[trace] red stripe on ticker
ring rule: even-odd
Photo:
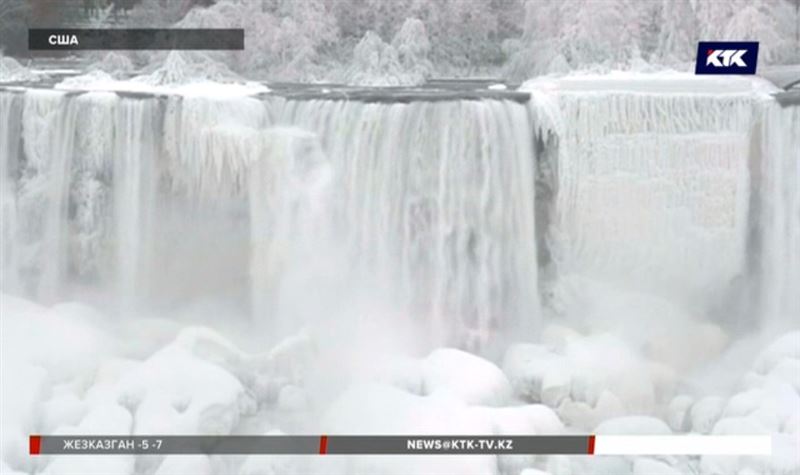
[[[325,435],[320,436],[319,450],[319,454],[326,454],[327,452],[327,447],[328,437]]]

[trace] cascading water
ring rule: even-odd
[[[47,193],[40,232],[31,222],[26,227],[42,243],[31,284],[53,298],[63,291],[65,273],[98,280],[114,275],[121,298],[134,301],[159,281],[180,258],[172,254],[161,229],[179,222],[206,221],[209,213],[238,228],[249,226],[239,210],[248,202],[252,252],[251,273],[254,312],[261,321],[284,322],[307,300],[308,285],[319,293],[326,284],[306,280],[297,269],[321,271],[320,262],[336,262],[339,283],[331,297],[356,300],[368,298],[361,289],[370,288],[396,305],[395,312],[429,327],[432,343],[448,341],[478,348],[502,331],[534,326],[538,313],[534,211],[532,128],[525,105],[506,101],[462,101],[389,104],[336,101],[303,101],[238,99],[168,98],[163,106],[155,99],[118,98],[110,94],[65,95],[59,92],[27,91],[24,128],[28,172],[20,180],[23,189],[41,181]],[[302,168],[312,162],[325,165],[325,185],[303,183]],[[195,263],[179,262],[175,274],[201,272]],[[308,314],[292,324],[276,325],[284,330],[310,323]],[[177,224],[183,234],[202,226]],[[194,240],[214,232],[210,224]],[[212,238],[205,251],[219,241]],[[265,255],[263,241],[271,242]]]
[[[20,218],[18,236],[22,260],[19,270],[29,291],[41,300],[51,302],[60,297],[70,258],[68,237],[67,215],[69,208],[70,185],[72,172],[72,157],[76,120],[78,116],[78,103],[62,92],[36,90],[25,93],[22,134],[25,158],[21,165],[17,210]]]
[[[506,101],[475,101],[398,104],[329,101],[284,101],[279,99],[270,104],[279,123],[292,124],[317,133],[332,164],[337,183],[333,193],[334,214],[348,261],[354,263],[354,282],[363,288],[394,289],[388,298],[419,320],[431,322],[435,341],[461,342],[474,347],[482,346],[493,335],[534,326],[538,315],[536,253],[535,249],[532,126],[524,105]]]
[[[17,273],[19,257],[17,251],[18,242],[17,187],[19,169],[18,156],[19,158],[20,134],[23,95],[16,93],[0,94],[0,148],[0,194],[0,252],[0,284],[2,288],[12,292],[19,292],[20,284]]]
[[[797,199],[793,184],[797,176],[795,108],[782,109],[772,100],[762,101],[749,84],[731,80],[725,83],[697,78],[685,81],[655,82],[576,78],[551,85],[546,82],[532,82],[532,106],[544,132],[557,135],[551,166],[555,171],[549,185],[556,190],[546,240],[554,272],[562,285],[573,276],[662,298],[697,315],[715,314],[733,324],[740,318],[763,322],[766,314],[752,300],[780,306],[784,315],[797,314],[796,292],[787,292],[784,286],[797,288]],[[760,298],[755,291],[758,270],[748,259],[763,252],[765,271]],[[753,197],[765,199],[763,214],[750,206]],[[765,235],[761,251],[757,249],[759,238],[749,234],[752,226]],[[763,151],[758,151],[757,137],[763,137]],[[767,108],[761,132],[756,127]],[[643,307],[639,313],[654,313],[655,309]],[[794,263],[777,263],[788,256]]]
[[[762,199],[761,234],[763,254],[762,263],[762,314],[772,323],[783,326],[797,324],[800,319],[800,106],[782,108],[774,102],[766,104],[762,126],[762,140],[759,166],[762,179]]]
[[[682,91],[648,93],[608,90],[595,94],[568,85],[557,92],[532,87],[534,100],[528,105],[504,100],[382,102],[280,98],[121,97],[108,93],[73,94],[33,89],[0,94],[3,123],[3,263],[4,288],[11,290],[18,281],[26,291],[48,301],[67,294],[66,283],[113,281],[117,296],[129,306],[158,295],[170,301],[228,286],[236,296],[250,292],[253,315],[278,333],[303,327],[337,300],[352,302],[369,297],[387,302],[400,317],[424,323],[432,341],[479,348],[504,332],[530,331],[539,319],[535,206],[535,134],[555,135],[558,152],[549,155],[554,173],[545,234],[556,277],[578,274],[706,310],[755,274],[747,262],[751,191],[763,196],[760,230],[762,305],[769,314],[797,314],[797,265],[781,265],[780,258],[797,259],[796,110],[761,104],[749,89],[689,95]],[[762,172],[752,175],[754,125],[764,106]],[[322,304],[308,305],[310,288]]]
[[[114,255],[115,270],[118,296],[124,309],[135,305],[137,299],[148,296],[148,280],[153,271],[152,248],[154,237],[155,204],[158,180],[157,160],[160,142],[156,137],[160,136],[161,117],[159,103],[154,99],[122,99],[119,103],[113,123],[117,131],[114,137],[113,165],[114,189],[113,197],[114,237],[116,244]]]

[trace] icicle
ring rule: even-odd
[[[347,250],[347,278],[354,289],[390,289],[384,300],[398,302],[405,313],[430,327],[431,342],[483,346],[503,331],[535,326],[538,310],[534,212],[532,129],[526,105],[501,101],[424,102],[407,104],[384,104],[338,101],[273,101],[270,106],[280,110],[274,121],[317,132],[334,169],[336,184],[333,195],[335,232]]]
[[[160,139],[160,112],[156,99],[121,99],[114,120],[115,130],[113,176],[114,190],[114,239],[116,283],[121,305],[127,309],[148,296],[148,284],[153,267],[152,247],[154,239],[156,189],[158,180],[157,167]]]
[[[25,275],[26,285],[42,301],[52,301],[58,297],[64,282],[69,257],[67,217],[72,156],[78,108],[75,102],[61,92],[34,89],[26,91],[23,118],[23,133],[26,161],[23,169],[18,199],[22,271]]]
[[[218,99],[201,97],[169,97],[164,127],[164,145],[168,160],[169,176],[175,189],[190,196],[212,198],[222,196],[245,196],[247,187],[246,176],[249,155],[244,148],[241,131],[260,129],[266,126],[266,112],[263,104],[255,98]]]
[[[761,233],[763,262],[762,301],[763,313],[768,322],[788,326],[797,325],[800,318],[800,106],[782,108],[773,101],[767,105],[762,126],[762,144],[761,165],[762,183],[761,194],[762,200]]]
[[[629,92],[615,90],[583,91],[563,90],[553,93],[560,105],[563,124],[558,143],[557,194],[549,236],[550,249],[560,275],[580,274],[687,303],[704,302],[708,295],[724,293],[745,271],[749,190],[748,156],[754,97],[750,92],[693,94],[643,91]]]
[[[19,273],[19,238],[17,200],[17,191],[19,171],[19,147],[21,143],[21,126],[23,95],[15,93],[0,94],[0,289],[5,292],[18,292],[22,291]]]

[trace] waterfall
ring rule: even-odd
[[[525,105],[507,101],[469,101],[397,103],[393,104],[340,101],[285,101],[277,99],[269,107],[278,110],[276,121],[316,132],[333,167],[336,181],[332,201],[340,238],[346,245],[346,251],[357,285],[391,288],[397,293],[390,295],[410,315],[430,323],[436,341],[450,341],[478,347],[502,333],[534,328],[539,314],[538,301],[534,214],[533,138],[530,116]]]
[[[75,297],[77,286],[112,295],[124,309],[155,302],[171,305],[220,292],[249,303],[254,318],[277,335],[350,311],[365,301],[380,301],[392,317],[417,322],[432,343],[483,349],[507,338],[532,336],[540,320],[540,276],[550,284],[578,275],[662,298],[704,312],[738,292],[747,281],[758,280],[759,318],[797,315],[800,278],[798,163],[798,108],[783,108],[750,88],[657,90],[612,88],[588,91],[564,80],[558,88],[531,87],[529,104],[500,99],[462,100],[339,100],[268,97],[133,97],[108,93],[70,93],[48,90],[0,91],[0,151],[2,155],[2,290],[26,293],[46,302]],[[547,186],[546,203],[537,203],[537,186]],[[538,269],[537,255],[547,255],[547,269]]]
[[[748,168],[755,104],[751,91],[729,92],[703,91],[700,83],[692,94],[661,87],[651,91],[598,85],[598,90],[585,91],[581,85],[564,82],[556,90],[536,89],[533,101],[543,122],[557,137],[552,188],[556,189],[546,240],[558,278],[579,276],[632,291],[653,295],[702,313],[725,300],[742,282],[748,271],[747,267],[750,178]]]
[[[126,98],[104,93],[76,94],[27,90],[23,114],[24,169],[17,198],[25,220],[21,242],[37,257],[22,268],[42,299],[64,298],[70,293],[64,284],[113,281],[119,297],[131,304],[154,288],[187,296],[209,290],[209,279],[236,281],[249,270],[256,318],[284,322],[281,328],[296,328],[306,322],[287,323],[308,298],[309,284],[335,298],[359,300],[367,287],[393,303],[395,313],[428,326],[432,341],[479,346],[511,328],[533,328],[538,316],[531,119],[525,104],[500,100],[394,103],[237,98],[170,97],[165,99]],[[305,183],[307,166],[323,164],[325,186]],[[241,228],[250,233],[251,263],[241,266],[241,233]],[[326,285],[298,272],[337,274]],[[346,264],[336,272],[322,270],[323,262]],[[322,288],[336,279],[335,291]],[[2,113],[12,114],[6,98]],[[219,270],[225,259],[233,269]],[[271,243],[264,255],[261,242]]]
[[[65,93],[46,90],[29,90],[25,96],[22,132],[25,156],[21,169],[18,199],[20,271],[30,292],[42,301],[54,302],[61,293],[70,257],[67,219],[72,158],[78,103],[69,99]]]
[[[316,316],[328,312],[342,295],[329,295],[331,288],[339,289],[334,280],[346,279],[342,261],[336,259],[336,249],[333,245],[331,205],[332,170],[315,134],[300,129],[275,127],[247,138],[255,141],[258,156],[253,159],[249,176],[249,189],[251,244],[251,295],[254,313],[264,327],[279,335],[294,334],[305,325],[317,320]]]
[[[762,195],[761,235],[763,252],[762,263],[763,278],[762,283],[762,312],[772,323],[796,325],[800,318],[800,106],[781,108],[776,102],[771,102],[766,106],[765,117],[762,123],[762,151],[761,155]]]
[[[0,288],[7,289],[11,291],[19,291],[20,283],[18,273],[18,244],[17,185],[20,165],[19,160],[20,132],[23,95],[15,93],[0,94]]]
[[[157,188],[157,158],[159,154],[161,116],[158,102],[153,99],[120,99],[113,122],[115,130],[113,170],[114,232],[116,246],[114,255],[117,292],[123,309],[135,306],[137,299],[148,295],[148,281],[153,269],[153,249],[155,218],[155,204]]]

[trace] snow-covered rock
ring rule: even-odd
[[[690,411],[691,425],[692,431],[702,434],[706,434],[710,433],[715,424],[719,419],[723,412],[725,407],[725,401],[722,397],[714,396],[709,396],[701,399],[694,404]]]
[[[58,455],[53,457],[51,461],[46,467],[43,473],[52,475],[73,473],[126,475],[134,473],[135,457],[131,455],[111,455],[107,456],[89,455],[76,455]],[[118,404],[108,402],[94,405],[88,413],[77,426],[60,428],[54,431],[55,434],[72,435],[123,435],[132,433],[133,425],[133,418],[130,412]]]
[[[349,387],[329,406],[321,422],[321,431],[328,434],[432,434],[491,434],[493,429],[492,423],[486,415],[473,410],[448,394],[425,397],[413,395],[391,386],[375,384],[362,384]],[[323,466],[314,468],[329,475],[346,473],[401,474],[433,473],[440,474],[497,474],[497,456],[479,455],[426,455],[422,456],[367,456],[330,458]]]
[[[62,475],[66,474],[99,475],[131,475],[135,473],[135,458],[131,455],[56,455],[41,473],[45,475]]]
[[[549,473],[548,472],[533,468],[527,468],[518,473],[520,474],[518,475],[553,475]]]
[[[656,459],[643,457],[637,457],[633,464],[633,475],[681,475],[681,472],[662,461]]]
[[[469,404],[492,406],[501,406],[511,402],[513,392],[510,384],[504,373],[493,363],[472,354],[458,350],[445,348],[436,350],[429,355],[423,362],[423,380],[424,394],[429,395],[444,393],[451,395]]]
[[[693,398],[689,395],[683,394],[684,395],[679,395],[672,399],[667,408],[667,421],[672,430],[679,432],[689,431],[690,425],[688,415],[694,402]]]
[[[606,390],[600,394],[593,410],[594,417],[597,422],[609,419],[617,418],[625,415],[626,411],[622,402],[612,391]]]
[[[133,61],[127,55],[113,51],[107,53],[100,59],[92,64],[91,68],[99,70],[104,72],[115,78],[122,78],[133,72],[135,68]]]
[[[0,83],[9,82],[21,82],[38,81],[40,77],[11,57],[5,56],[0,53]]]
[[[563,356],[553,353],[543,345],[529,344],[514,344],[506,351],[503,362],[503,370],[514,389],[516,395],[530,402],[542,402],[542,385],[546,375],[552,370],[568,367],[567,362]],[[550,381],[560,379],[556,377]]]
[[[92,405],[119,401],[134,412],[137,431],[156,429],[169,433],[228,434],[238,422],[241,415],[250,413],[255,410],[255,401],[236,377],[219,366],[204,360],[191,352],[198,348],[186,344],[187,340],[197,342],[195,330],[189,329],[174,342],[159,351],[140,364],[133,365],[115,381],[95,384],[87,393],[86,400]]]
[[[641,416],[627,416],[608,420],[601,423],[594,430],[594,434],[611,435],[670,435],[672,432],[668,426],[661,420],[653,417]]]
[[[154,475],[177,475],[181,474],[204,475],[211,475],[215,473],[210,459],[207,455],[166,455],[156,471]]]
[[[796,360],[800,360],[800,331],[795,331],[784,334],[775,340],[757,356],[753,368],[761,374],[767,374],[777,365],[786,358],[792,358]]]
[[[60,426],[69,425],[77,425],[86,414],[87,408],[85,403],[72,391],[67,388],[63,388],[59,392],[55,387],[53,393],[50,398],[42,403],[41,433],[51,433]]]
[[[592,406],[596,405],[599,396],[605,390],[610,390],[622,403],[627,411],[634,413],[650,413],[654,408],[657,398],[655,385],[647,362],[640,356],[622,339],[610,333],[593,335],[571,342],[566,349],[566,356],[570,361],[573,372],[571,397],[577,401],[582,401]]]
[[[589,430],[597,424],[594,409],[587,403],[570,399],[566,399],[561,403],[557,409],[557,413],[567,426]]]
[[[784,358],[774,365],[767,375],[767,379],[779,382],[783,382],[792,386],[796,392],[800,393],[800,359],[794,358]]]
[[[553,475],[573,475],[572,467],[572,463],[569,456],[563,455],[553,455],[547,456],[546,465],[546,470]]]

